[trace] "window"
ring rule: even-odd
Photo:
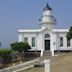
[[[24,42],[28,42],[28,38],[26,36],[24,39]]]
[[[60,47],[63,47],[63,37],[60,37]]]
[[[35,47],[35,37],[32,37],[32,47]]]
[[[71,40],[67,39],[67,47],[70,47],[70,41]]]
[[[50,38],[50,35],[49,34],[45,34],[45,38]]]

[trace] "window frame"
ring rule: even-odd
[[[51,38],[50,37],[50,34],[45,34],[44,38],[47,39]]]
[[[62,36],[61,38],[60,36],[60,47],[63,47],[63,41],[64,41]]]
[[[32,43],[31,41],[32,47],[34,47],[36,46],[35,40],[35,37],[32,37]]]
[[[67,47],[70,47],[71,46],[70,41],[71,40],[67,39]]]

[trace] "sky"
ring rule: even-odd
[[[38,21],[42,14],[43,10],[43,9],[46,5],[48,2],[49,6],[53,9],[53,14],[56,19],[57,19],[57,23],[55,27],[56,28],[61,28],[59,29],[63,28],[61,29],[65,28],[69,28],[72,24],[72,0],[0,0],[0,42],[2,43],[2,47],[0,48],[6,48],[10,47],[10,44],[17,41],[18,39],[18,29],[29,29],[27,28],[32,29],[40,28],[39,27]]]

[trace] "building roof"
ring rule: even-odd
[[[19,29],[18,32],[20,33],[24,33],[22,32],[26,33],[25,32],[27,33],[28,32],[32,33],[30,32],[40,32],[45,29]],[[68,32],[70,30],[68,29],[52,29],[54,33],[55,32]]]
[[[47,4],[43,10],[45,11],[48,10],[52,10],[52,9],[48,4],[47,2]]]
[[[68,29],[53,29],[53,32],[68,32],[70,30]]]
[[[42,30],[40,29],[19,29],[18,32],[40,32]]]

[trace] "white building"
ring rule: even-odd
[[[56,25],[56,17],[55,19],[52,13],[52,9],[49,7],[48,3],[45,8],[44,7],[42,15],[39,21],[39,25],[41,26],[41,29],[19,29],[18,32],[18,40],[19,42],[23,41],[24,42],[28,42],[32,49],[30,50],[49,50],[53,52],[53,51],[58,50],[72,50],[72,40],[67,40],[66,36],[68,31],[68,29],[54,29],[54,25]]]

